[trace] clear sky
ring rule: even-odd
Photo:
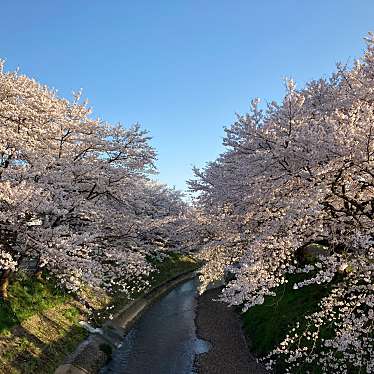
[[[58,89],[62,96],[69,97],[72,91],[82,87],[94,110],[94,114],[111,122],[121,121],[125,126],[139,121],[153,136],[152,144],[158,149],[159,180],[181,189],[185,189],[185,180],[191,178],[191,165],[202,166],[222,151],[223,126],[229,126],[235,119],[235,113],[246,113],[251,98],[258,96],[265,100],[279,100],[283,93],[283,78],[287,76],[295,79],[299,87],[307,80],[329,75],[333,70],[337,61],[348,62],[360,55],[364,49],[363,37],[370,31],[374,31],[374,0],[264,0],[260,1],[218,0],[150,0],[146,1],[110,0],[43,0],[2,0],[0,4],[1,24],[0,57],[7,59],[7,69],[21,68],[21,72]]]

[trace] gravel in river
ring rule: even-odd
[[[198,297],[196,318],[197,336],[211,343],[211,347],[208,352],[197,356],[195,363],[198,374],[249,374],[266,373],[266,371],[258,364],[250,353],[247,344],[242,328],[242,324],[238,315],[234,310],[223,303],[213,300],[218,298],[221,288],[215,288],[207,291]]]

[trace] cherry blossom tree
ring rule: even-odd
[[[128,129],[119,124],[113,126],[99,119],[93,119],[87,103],[81,100],[81,92],[75,93],[72,101],[59,98],[56,92],[17,72],[5,72],[2,62],[0,72],[0,267],[2,271],[2,296],[6,297],[6,289],[10,272],[15,271],[24,259],[36,259],[40,270],[44,269],[53,274],[67,290],[77,291],[86,284],[112,290],[114,285],[128,292],[135,288],[141,289],[147,285],[147,276],[153,269],[147,258],[164,249],[158,242],[159,236],[167,243],[174,223],[186,208],[179,193],[149,180],[149,176],[156,172],[154,165],[156,153],[149,143],[149,135],[136,124]]]
[[[210,163],[202,170],[195,170],[196,178],[190,182],[191,190],[199,193],[195,203],[215,229],[213,237],[207,237],[206,243],[201,246],[201,255],[207,262],[204,268],[202,279],[204,285],[222,277],[228,268],[235,275],[223,291],[222,298],[230,304],[241,305],[245,311],[254,305],[263,303],[266,296],[273,295],[278,285],[288,282],[287,273],[306,273],[305,280],[294,285],[295,289],[313,284],[331,284],[332,292],[320,302],[320,311],[307,317],[310,322],[305,332],[295,327],[277,349],[269,355],[267,363],[270,369],[280,358],[288,364],[288,372],[295,372],[302,364],[320,365],[324,372],[349,372],[354,369],[373,373],[373,279],[374,264],[373,259],[374,153],[374,37],[370,34],[366,54],[349,69],[339,64],[331,78],[309,82],[303,90],[297,90],[292,80],[286,81],[286,94],[281,104],[273,102],[262,108],[258,99],[252,101],[250,113],[242,116],[227,130],[224,142],[227,149],[216,161]],[[326,247],[313,264],[306,265],[299,261],[299,255],[312,243],[323,243]],[[333,337],[324,340],[319,332],[333,321],[335,327]],[[299,339],[303,335],[312,340],[314,344]],[[317,345],[321,347],[322,354],[314,350]]]

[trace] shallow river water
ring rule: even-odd
[[[190,374],[194,372],[193,364],[196,354],[207,352],[208,348],[208,343],[196,337],[195,318],[197,287],[197,280],[191,280],[179,285],[149,308],[135,324],[123,341],[122,346],[114,353],[111,362],[102,370],[101,374],[123,373],[140,374]]]

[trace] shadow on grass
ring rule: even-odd
[[[48,342],[42,342],[37,336],[21,326],[15,327],[12,331],[12,336],[9,337],[9,345],[17,339],[18,346],[6,353],[2,359],[5,363],[0,368],[0,372],[5,373],[20,373],[24,374],[39,373],[52,373],[76,347],[87,335],[87,332],[78,325],[73,325],[66,329],[62,328],[56,322],[51,320],[47,317],[43,316],[42,321],[53,329],[59,329],[60,337],[54,341]]]

